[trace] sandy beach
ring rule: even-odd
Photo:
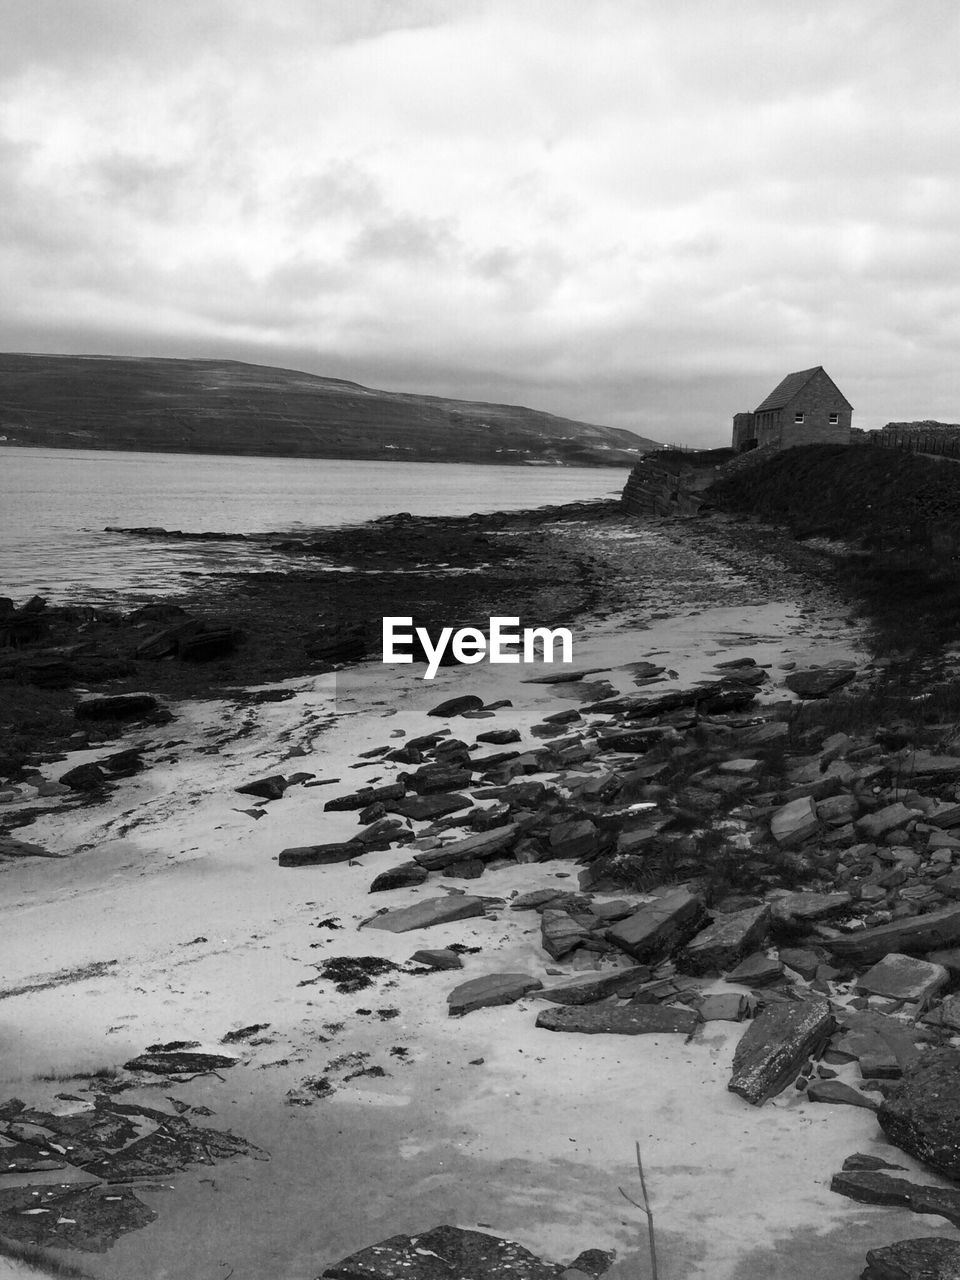
[[[518,751],[542,746],[531,726],[584,701],[578,684],[525,684],[545,667],[446,667],[429,683],[414,668],[368,663],[266,686],[281,702],[243,696],[175,702],[169,725],[130,730],[114,747],[143,746],[147,769],[80,808],[53,797],[42,816],[16,834],[61,856],[3,864],[0,1096],[65,1115],[85,1109],[99,1088],[93,1073],[116,1070],[154,1043],[197,1042],[199,1050],[236,1057],[236,1066],[180,1083],[137,1075],[118,1099],[149,1108],[209,1108],[208,1125],[240,1135],[259,1151],[130,1184],[157,1217],[100,1252],[51,1251],[99,1280],[311,1279],[343,1256],[391,1235],[448,1223],[503,1235],[556,1262],[590,1247],[616,1251],[613,1278],[648,1275],[644,1220],[617,1189],[636,1195],[635,1142],[641,1143],[655,1213],[662,1280],[817,1280],[825,1273],[854,1277],[882,1222],[883,1240],[912,1234],[912,1215],[854,1205],[829,1191],[830,1176],[849,1153],[889,1151],[870,1111],[814,1105],[789,1091],[758,1109],[725,1089],[742,1024],[710,1021],[691,1036],[558,1035],[533,1025],[542,1001],[535,991],[515,1004],[449,1018],[445,997],[454,986],[484,973],[523,972],[545,983],[621,962],[579,951],[557,962],[541,948],[538,916],[510,909],[511,897],[547,887],[578,888],[578,865],[568,859],[494,865],[478,882],[437,874],[423,885],[370,895],[372,878],[408,855],[396,847],[328,866],[280,867],[281,849],[353,839],[357,812],[323,811],[327,799],[390,780],[405,766],[366,754],[445,727],[469,744],[484,729],[518,730]],[[655,661],[668,669],[654,691],[688,688],[725,660],[748,657],[769,670],[761,701],[790,699],[781,679],[792,664],[866,663],[860,635],[839,604],[791,577],[736,570],[670,525],[626,523],[582,531],[611,570],[646,584],[628,607],[578,617],[574,661],[620,692],[635,692],[629,664]],[[399,935],[361,925],[375,913],[446,893],[483,895],[484,915]],[[339,992],[318,972],[325,958],[372,955],[395,965],[362,991]],[[418,947],[467,946],[462,970],[414,973],[407,962]],[[465,693],[508,704],[479,719],[427,715],[442,700]],[[268,803],[234,790],[258,777],[313,774]],[[108,742],[47,767],[50,778],[104,755]],[[31,1184],[83,1178],[69,1171],[29,1175]],[[0,1260],[0,1275],[31,1275],[23,1265]],[[260,1028],[226,1048],[223,1037],[250,1026]],[[587,778],[600,767],[588,760],[572,771]],[[23,786],[19,802],[37,804],[35,790]],[[0,1191],[24,1176],[0,1173]],[[319,1097],[304,1082],[327,1081]]]

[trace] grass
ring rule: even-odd
[[[62,1280],[91,1280],[90,1273],[68,1263],[59,1260],[37,1246],[13,1242],[0,1235],[0,1256],[30,1266],[42,1275],[62,1278]]]

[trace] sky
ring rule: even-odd
[[[732,413],[755,407],[787,372],[823,364],[853,405],[855,427],[921,417],[960,422],[960,99],[956,93],[960,7],[952,0],[0,0],[0,350],[230,358],[305,370],[383,388],[521,404],[682,444],[728,444]]]

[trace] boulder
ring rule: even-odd
[[[266,778],[256,780],[233,789],[238,793],[258,797],[268,800],[274,800],[282,797],[288,785],[285,778],[280,775],[273,775]]]
[[[585,819],[561,823],[550,830],[549,842],[552,857],[573,859],[592,856],[599,849],[597,829],[591,821]]]
[[[443,948],[441,949],[421,949],[415,952],[410,958],[410,964],[420,965],[438,970],[448,970],[459,969],[463,967],[462,957],[452,949]]]
[[[707,994],[699,999],[697,1009],[702,1022],[718,1021],[742,1022],[751,1014],[751,997],[733,991]]]
[[[727,982],[753,987],[763,987],[778,981],[783,975],[783,965],[778,957],[772,957],[763,952],[756,952],[742,960],[737,966],[727,973]]]
[[[826,893],[804,892],[787,893],[772,902],[772,918],[775,923],[797,923],[812,922],[829,918],[841,913],[852,904],[852,896],[847,892]]]
[[[360,842],[351,841],[344,843],[333,843],[311,846],[292,847],[282,850],[278,859],[280,867],[298,867],[336,864],[362,855],[366,851]]]
[[[784,847],[792,847],[800,844],[820,831],[820,823],[813,799],[809,795],[790,801],[775,812],[771,819],[771,833],[778,844]]]
[[[815,699],[822,698],[846,684],[853,679],[856,673],[854,669],[822,667],[792,672],[784,680],[786,687],[803,699]]]
[[[889,1141],[949,1179],[960,1180],[960,1050],[950,1047],[929,1049],[904,1070],[902,1080],[882,1103],[877,1116],[880,1124]]]
[[[407,907],[388,911],[364,922],[361,926],[398,933],[452,922],[484,914],[484,902],[481,898],[460,894],[451,894],[446,896],[423,900]]]
[[[960,1226],[960,1190],[922,1185],[878,1171],[847,1171],[835,1174],[831,1182],[831,1190],[861,1203],[904,1208],[919,1214],[940,1214],[955,1225]]]
[[[437,762],[423,765],[409,777],[409,785],[414,792],[421,795],[455,791],[470,784],[472,776],[472,770],[457,763]]]
[[[889,832],[903,827],[923,816],[917,810],[908,808],[899,801],[865,815],[854,823],[855,830],[861,839],[875,842],[880,840]]]
[[[428,870],[414,862],[404,862],[379,874],[370,885],[369,892],[377,892],[415,886],[424,882],[428,877]]]
[[[591,1004],[648,980],[651,971],[643,965],[601,974],[589,973],[570,981],[562,982],[541,990],[540,997],[554,1003],[562,1005],[584,1005]]]
[[[756,948],[766,935],[770,920],[770,908],[765,903],[736,912],[716,915],[712,924],[695,936],[683,949],[679,962],[684,971],[696,974],[725,970],[733,967],[744,954]]]
[[[691,939],[706,924],[706,911],[701,897],[685,888],[680,888],[668,892],[641,907],[638,911],[612,927],[606,935],[610,942],[638,960],[656,959],[671,952]]]
[[[956,1280],[960,1275],[960,1242],[942,1237],[922,1237],[897,1242],[891,1245],[868,1251],[866,1257],[867,1267],[861,1274],[861,1280]]]
[[[447,998],[450,1016],[460,1016],[480,1008],[510,1004],[532,991],[542,988],[542,982],[528,974],[520,973],[500,973],[480,976],[460,985],[450,992]]]
[[[693,1011],[659,1004],[626,1002],[615,1005],[560,1006],[543,1010],[538,1014],[535,1025],[540,1028],[558,1032],[572,1032],[584,1034],[607,1034],[630,1035],[670,1033],[691,1034],[699,1023],[698,1015]]]
[[[565,911],[547,908],[541,912],[541,946],[555,959],[559,959],[568,954],[589,937],[589,930],[577,922]]]
[[[152,694],[144,692],[132,692],[112,695],[96,695],[84,698],[77,703],[74,713],[77,719],[97,720],[141,717],[157,710],[160,704],[157,698]]]
[[[873,963],[891,953],[922,954],[942,948],[949,948],[960,942],[960,904],[954,904],[922,915],[909,917],[853,933],[829,939],[825,944],[836,958],[849,961],[855,965]]]
[[[812,997],[801,1001],[768,1005],[754,1021],[739,1042],[734,1054],[733,1072],[727,1087],[754,1105],[759,1105],[782,1090],[795,1079],[803,1062],[823,1043],[832,1031],[834,1024],[828,1001]]]
[[[324,1280],[398,1280],[402,1276],[413,1280],[559,1280],[565,1268],[541,1260],[520,1245],[484,1233],[447,1226],[440,1226],[418,1235],[396,1235],[347,1257],[323,1272]]]
[[[472,807],[472,799],[456,792],[452,794],[435,794],[424,796],[406,796],[402,799],[390,801],[387,805],[388,811],[416,821],[425,821],[434,820]]]
[[[475,695],[463,695],[446,700],[430,710],[427,714],[431,716],[448,718],[461,715],[465,712],[483,709],[483,700]]]
[[[72,790],[84,792],[90,792],[99,790],[107,783],[107,777],[96,763],[88,763],[73,768],[60,776],[59,782]]]
[[[946,968],[938,964],[897,953],[889,953],[858,979],[857,986],[859,992],[900,1000],[925,1004],[949,983],[949,974]]]
[[[517,825],[512,823],[502,825],[455,842],[428,850],[422,850],[414,853],[414,861],[428,870],[437,870],[452,867],[459,862],[476,859],[484,860],[506,852],[516,840],[519,829]]]
[[[507,729],[494,729],[477,734],[477,741],[494,745],[505,745],[522,740],[519,729],[514,728]]]

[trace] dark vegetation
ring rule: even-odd
[[[221,360],[98,357],[0,353],[0,432],[12,444],[53,447],[222,454],[515,464],[530,460],[549,460],[574,465],[629,465],[637,455],[623,451],[654,447],[654,443],[625,430],[579,422],[520,406],[481,403],[369,389],[358,384],[302,372]]]
[[[831,573],[844,593],[857,602],[872,623],[876,652],[911,654],[932,651],[960,635],[960,464],[919,456],[905,451],[864,446],[814,445],[784,450],[717,480],[706,493],[707,507],[786,525],[796,540],[823,538],[843,541],[830,558]]]

